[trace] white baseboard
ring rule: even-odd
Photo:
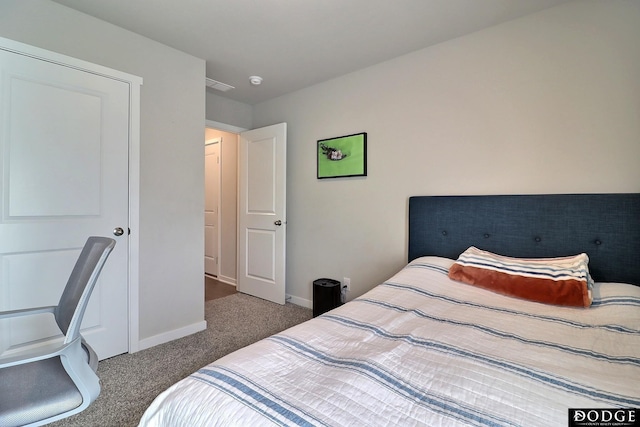
[[[149,348],[193,334],[205,330],[207,327],[207,321],[202,321],[184,327],[156,335],[139,341],[136,351],[140,351]],[[296,305],[311,309],[313,305],[311,300],[288,295],[286,297],[286,301]],[[235,283],[228,283],[235,285]],[[132,353],[135,351],[129,351]],[[218,280],[222,281],[220,278]]]
[[[237,287],[236,279],[231,277],[221,275],[217,276],[205,273],[205,277],[207,277],[218,281],[227,284]]]
[[[207,321],[202,321],[184,327],[163,333],[147,338],[140,340],[136,351],[142,350],[177,339],[205,330],[207,327]]]
[[[286,295],[285,300],[293,304],[307,308],[313,308],[313,304],[310,300],[297,297],[290,295]]]
[[[237,287],[236,279],[230,277],[219,275],[217,279],[219,281]]]

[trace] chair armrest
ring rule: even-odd
[[[9,318],[40,314],[47,313],[53,313],[56,307],[57,306],[43,306],[45,307],[32,308],[4,311],[0,312],[0,319],[5,319]]]
[[[66,345],[61,341],[41,346],[31,349],[17,352],[7,356],[0,356],[0,368],[22,364],[57,356],[71,343]],[[54,313],[56,306],[45,306],[41,307],[12,310],[0,312],[0,320],[41,314]]]
[[[67,351],[69,347],[75,346],[80,346],[81,337],[79,337],[69,343],[59,342],[45,345],[29,350],[18,352],[5,357],[0,357],[0,369],[4,368],[33,362],[59,356]]]

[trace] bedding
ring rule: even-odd
[[[141,418],[140,426],[292,425],[353,426],[567,426],[569,408],[639,408],[640,400],[640,287],[616,283],[595,283],[592,290],[593,302],[589,309],[551,305],[510,297],[452,280],[447,275],[454,260],[440,257],[417,257],[395,275],[362,296],[330,312],[237,351],[197,371],[160,394]]]

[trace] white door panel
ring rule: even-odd
[[[9,126],[5,150],[8,156],[5,163],[8,167],[8,217],[77,216],[99,215],[100,211],[100,189],[101,135],[96,130],[100,127],[102,98],[78,88],[58,87],[54,84],[25,80],[18,75],[13,75],[7,83],[10,90],[8,105],[10,116],[4,123]],[[69,152],[73,152],[77,162],[71,169],[65,157]],[[68,126],[77,120],[82,126]],[[67,191],[58,191],[64,187]]]
[[[206,142],[205,149],[205,273],[217,277],[219,274],[219,207],[220,183],[220,148],[221,138],[217,138]]]
[[[286,223],[286,123],[266,127],[240,133],[239,180],[239,239],[238,290],[258,297],[282,304],[285,302]]]
[[[56,304],[83,245],[89,235],[111,236],[115,227],[128,228],[129,83],[28,56],[0,50],[0,310]],[[101,359],[128,351],[128,236],[115,237],[117,243],[102,272],[83,321],[82,332]],[[12,350],[56,335],[40,320],[16,319],[1,325],[0,352]]]

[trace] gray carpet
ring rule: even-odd
[[[311,318],[312,310],[290,304],[283,306],[243,294],[236,294],[205,303],[205,317],[208,325],[207,330],[136,353],[117,356],[100,362],[97,371],[102,387],[101,394],[91,406],[81,413],[52,424],[56,427],[115,426],[119,427],[136,426],[144,411],[156,396],[169,386],[209,363],[235,350]]]

